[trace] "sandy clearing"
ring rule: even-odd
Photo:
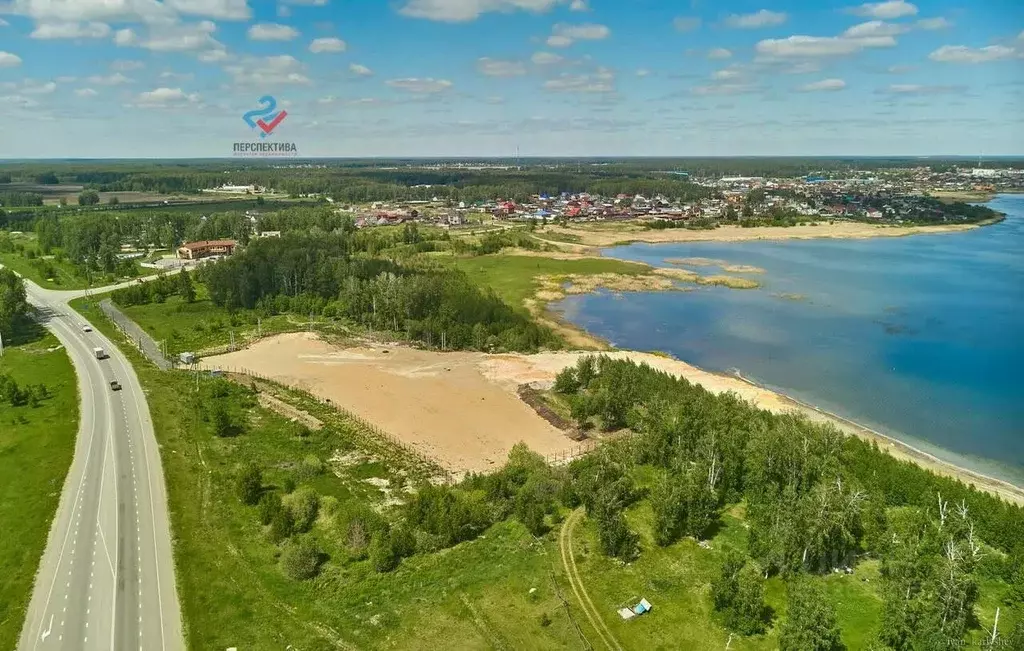
[[[518,385],[512,381],[493,381],[482,373],[480,362],[485,356],[478,353],[439,353],[404,347],[338,348],[309,333],[293,333],[267,338],[242,351],[206,358],[203,365],[212,368],[249,370],[324,397],[386,431],[452,471],[488,471],[504,463],[511,447],[521,440],[544,456],[570,453],[578,444],[540,417],[514,393]]]
[[[656,243],[702,241],[732,242],[736,241],[806,239],[828,238],[839,239],[860,239],[878,237],[894,237],[921,234],[958,232],[973,229],[978,225],[960,225],[893,227],[853,222],[839,222],[834,224],[820,223],[816,226],[773,227],[765,226],[746,228],[734,225],[724,225],[712,230],[667,229],[657,230],[639,230],[635,224],[626,224],[620,229],[606,229],[596,230],[585,228],[559,227],[548,227],[539,233],[547,232],[578,236],[581,242],[576,246],[605,247],[626,242],[639,242]]]
[[[589,352],[549,352],[531,355],[425,351],[401,346],[341,348],[322,341],[313,333],[290,333],[267,338],[245,350],[205,359],[207,368],[247,369],[327,398],[394,435],[452,471],[486,471],[502,464],[513,444],[522,441],[544,456],[566,454],[575,449],[573,442],[537,414],[516,396],[517,386],[527,383],[550,384],[561,369],[574,363]],[[1024,504],[1024,490],[1009,483],[963,469],[879,433],[737,378],[709,372],[681,361],[657,355],[630,351],[602,352],[617,359],[629,359],[683,377],[716,393],[731,391],[759,407],[777,413],[796,411],[816,422],[830,423],[847,433],[877,442],[894,456],[992,492],[1016,503]]]

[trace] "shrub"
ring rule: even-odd
[[[296,470],[296,475],[300,482],[308,481],[320,475],[324,472],[324,464],[320,459],[313,455],[309,455],[302,460]]]
[[[304,532],[309,531],[315,521],[319,511],[319,497],[317,493],[311,489],[304,487],[294,492],[288,499],[288,506],[291,511],[294,518],[295,528],[295,532]]]
[[[244,504],[249,505],[255,505],[260,499],[262,488],[262,473],[257,465],[250,463],[243,470],[237,480],[237,488],[239,497]]]
[[[294,580],[307,580],[316,576],[319,572],[322,553],[318,545],[311,538],[305,537],[294,541],[287,545],[282,553],[280,561],[281,567],[285,575]]]
[[[400,557],[395,547],[393,537],[390,530],[385,529],[374,534],[369,547],[369,558],[376,571],[380,573],[386,573],[396,568],[400,560]]]
[[[290,509],[282,508],[272,517],[269,533],[269,537],[272,542],[278,543],[290,537],[294,530],[294,518]]]
[[[280,496],[275,492],[266,492],[261,498],[259,502],[259,512],[260,522],[264,525],[270,524],[282,507],[282,502]]]

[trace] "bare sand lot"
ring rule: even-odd
[[[312,333],[288,333],[267,338],[244,350],[204,359],[205,367],[227,370],[249,370],[324,397],[381,428],[454,472],[485,471],[501,466],[512,446],[521,441],[543,456],[562,455],[574,449],[577,445],[518,398],[516,388],[523,383],[551,384],[558,372],[588,352],[550,352],[531,355],[425,351],[396,345],[345,348],[329,344]],[[830,423],[847,433],[875,441],[895,456],[975,485],[1017,503],[1024,503],[1024,491],[1013,485],[960,468],[876,432],[735,377],[708,372],[681,361],[648,353],[612,350],[601,354],[643,363],[701,385],[716,393],[731,391],[759,407],[777,413],[797,411],[818,422]]]
[[[629,223],[619,224],[619,228],[581,226],[577,227],[548,227],[539,232],[542,239],[545,232],[579,237],[577,247],[605,247],[628,242],[666,243],[673,242],[704,241],[732,242],[736,241],[763,240],[811,239],[822,238],[857,239],[880,237],[893,237],[922,234],[957,232],[979,227],[973,224],[901,227],[852,222],[839,222],[831,224],[822,221],[817,225],[810,225],[786,227],[761,226],[745,228],[735,225],[724,225],[712,230],[691,230],[683,228],[655,230],[646,230],[638,225]]]

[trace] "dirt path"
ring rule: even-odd
[[[606,647],[612,651],[622,651],[622,647],[604,622],[599,612],[591,600],[584,586],[576,565],[572,543],[572,534],[575,527],[585,510],[581,507],[571,513],[564,523],[559,536],[559,542],[561,557],[570,585],[586,616]]]

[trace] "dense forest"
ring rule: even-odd
[[[647,502],[653,512],[653,545],[670,546],[687,536],[706,541],[717,531],[724,511],[737,504],[745,506],[746,545],[724,550],[724,560],[707,597],[724,626],[739,635],[755,635],[778,626],[780,647],[787,651],[842,650],[835,609],[815,578],[871,560],[881,564],[881,585],[873,588],[884,602],[881,620],[873,623],[874,650],[926,650],[962,646],[969,630],[980,628],[974,613],[981,582],[1000,582],[1003,609],[1024,609],[1024,510],[890,456],[873,445],[795,416],[774,415],[753,407],[730,394],[717,395],[691,383],[643,365],[592,355],[561,372],[553,390],[568,402],[579,425],[623,433],[565,467],[553,467],[522,445],[514,447],[507,465],[496,473],[470,476],[456,485],[422,486],[405,504],[383,516],[369,509],[345,514],[339,532],[354,558],[368,558],[379,573],[391,571],[408,555],[436,551],[476,537],[497,521],[515,517],[534,535],[543,536],[559,523],[566,509],[583,508],[595,527],[600,553],[628,562],[645,553],[626,513]],[[262,489],[260,467],[246,467],[238,477],[239,499],[254,506],[275,543],[304,532],[316,512],[316,494],[284,506],[277,491]],[[764,604],[765,579],[777,575],[785,581],[788,603],[785,616],[773,612]],[[294,580],[316,576],[318,565],[282,559],[282,570]],[[998,641],[1011,646],[1024,642],[1024,621],[1011,633],[1012,617]],[[302,552],[311,559],[319,554],[316,548]]]
[[[214,304],[232,311],[245,308],[266,316],[285,313],[347,319],[368,328],[395,332],[430,346],[457,349],[534,351],[561,345],[553,332],[532,322],[529,316],[508,306],[495,293],[482,291],[460,271],[442,267],[431,267],[374,255],[385,249],[401,246],[428,251],[435,243],[423,239],[416,227],[410,225],[403,229],[376,232],[358,231],[288,235],[252,241],[244,250],[215,265],[205,265],[195,274],[205,285]],[[115,291],[114,298],[122,306],[162,301],[172,294],[195,298],[188,274],[172,277]]]
[[[425,160],[343,160],[291,161],[287,168],[271,161],[232,162],[227,170],[225,161],[189,161],[158,163],[38,163],[5,165],[2,179],[39,184],[75,183],[97,191],[134,191],[173,194],[193,193],[225,183],[260,185],[290,194],[323,194],[343,202],[438,199],[471,202],[501,198],[519,200],[538,193],[589,192],[604,195],[629,194],[660,195],[679,200],[692,200],[707,196],[708,190],[687,181],[689,177],[713,178],[733,175],[795,177],[809,174],[840,175],[856,170],[920,167],[923,163],[920,159],[882,158],[684,158],[676,159],[618,159],[570,161],[555,159],[429,161]],[[969,162],[937,159],[924,162],[936,171],[944,171]],[[996,166],[1010,166],[1021,161],[1003,160],[989,162]],[[17,201],[36,201],[27,195]],[[10,202],[4,205],[36,205]]]

